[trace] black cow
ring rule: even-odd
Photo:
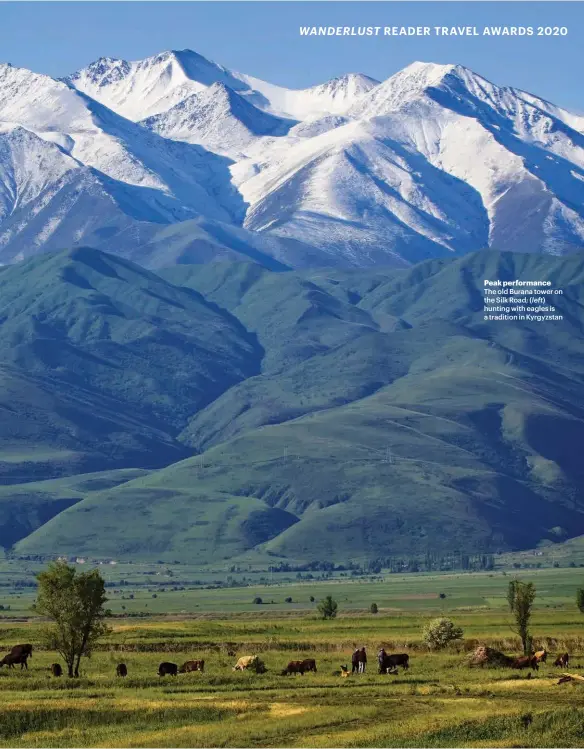
[[[50,668],[51,672],[54,677],[61,677],[62,675],[62,668],[60,664],[58,663],[53,663]]]
[[[178,668],[177,664],[169,662],[163,662],[159,664],[158,675],[161,677],[167,675],[177,676]]]
[[[21,664],[21,670],[24,668],[28,669],[27,663],[28,655],[17,655],[7,654],[0,662],[0,667],[6,665],[10,668],[14,668],[14,664]]]
[[[27,658],[32,656],[33,647],[32,644],[19,644],[14,646],[13,646],[10,652],[11,655],[25,655]]]
[[[391,670],[393,670],[398,666],[402,666],[405,670],[409,669],[409,654],[393,654],[387,655],[383,650],[378,653],[379,673],[387,673]]]
[[[128,672],[127,667],[125,663],[119,663],[116,667],[116,675],[120,677],[126,677]]]

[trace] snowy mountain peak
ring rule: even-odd
[[[164,137],[202,145],[221,154],[237,154],[259,136],[270,135],[284,135],[295,122],[276,117],[255,107],[252,103],[222,82],[215,82],[209,87],[182,100],[165,112],[145,119],[140,124]]]

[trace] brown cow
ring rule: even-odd
[[[547,659],[547,652],[545,649],[538,651],[537,650],[534,654],[535,657],[538,663],[545,663]]]
[[[285,669],[282,670],[281,675],[297,674],[304,675],[303,661],[290,661]]]
[[[61,677],[62,675],[62,668],[60,664],[58,663],[53,663],[50,668],[51,672],[54,677]]]
[[[205,660],[189,660],[182,664],[179,670],[180,673],[184,673],[193,672],[197,671],[204,672]]]
[[[554,662],[554,666],[559,667],[567,667],[569,663],[570,657],[568,653],[564,653],[564,654],[558,656]]]
[[[28,669],[27,661],[28,657],[28,654],[23,654],[17,655],[7,654],[0,662],[0,667],[7,665],[8,667],[13,669],[15,664],[21,664],[21,670],[24,668]]]
[[[119,677],[126,677],[128,673],[127,665],[124,663],[119,663],[116,667],[116,675]]]
[[[289,662],[286,668],[282,670],[281,675],[296,674],[298,673],[302,675],[306,672],[317,672],[315,659],[306,659],[301,661],[293,661]]]
[[[516,658],[513,662],[510,667],[514,669],[533,668],[534,670],[538,670],[538,663],[537,659],[535,655],[528,656],[523,656]]]

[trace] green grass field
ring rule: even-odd
[[[21,747],[296,747],[459,747],[563,747],[584,746],[584,684],[557,684],[559,672],[549,661],[528,679],[524,671],[467,667],[468,653],[483,642],[513,655],[521,650],[505,608],[505,589],[510,576],[483,574],[389,576],[386,581],[339,582],[184,592],[182,605],[187,614],[162,615],[164,596],[150,600],[161,607],[147,619],[112,618],[112,631],[91,658],[82,662],[82,679],[52,678],[48,667],[60,657],[36,647],[27,671],[0,669],[0,746]],[[578,570],[536,570],[520,577],[533,580],[538,592],[532,623],[535,643],[556,652],[570,651],[570,672],[584,666],[584,618],[574,604],[575,589],[580,583]],[[464,629],[464,640],[444,652],[429,653],[421,641],[422,624],[442,610]],[[40,622],[7,617],[0,622],[0,644],[4,650],[16,642],[39,643]],[[391,652],[410,652],[411,668],[394,676],[376,674],[376,652],[381,645]],[[163,659],[180,664],[190,658],[205,658],[206,672],[158,678],[157,667]],[[340,613],[335,621],[322,621],[304,601],[312,594],[317,598],[329,593],[339,601]],[[339,666],[349,664],[353,648],[364,645],[369,651],[367,674],[341,679]],[[287,677],[278,675],[288,661],[310,656],[317,660],[318,673]],[[269,670],[263,675],[231,671],[238,656],[259,653]],[[249,602],[256,593],[279,600],[278,604],[255,606]],[[115,665],[123,660],[129,668],[128,679],[115,678]],[[373,600],[381,607],[377,616],[365,612]],[[287,595],[297,602],[291,606],[282,602]]]

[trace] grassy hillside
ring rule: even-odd
[[[179,289],[133,264],[89,249],[44,256],[4,269],[0,277],[0,482],[9,483],[117,467],[161,467],[188,454],[175,438],[192,414],[238,381],[258,371],[263,351],[237,320],[189,289]]]
[[[257,265],[221,263],[205,266],[180,266],[161,272],[160,278],[125,263],[141,279],[131,294],[142,301],[145,282],[182,306],[171,324],[188,327],[183,314],[196,321],[192,335],[207,335],[210,323],[222,330],[218,345],[196,360],[198,392],[177,386],[193,368],[193,356],[181,361],[180,346],[148,350],[163,373],[171,363],[173,385],[154,379],[164,398],[146,397],[148,417],[154,412],[185,459],[74,502],[15,544],[16,553],[75,553],[204,562],[226,560],[344,560],[431,553],[506,551],[530,548],[584,534],[584,474],[579,447],[584,439],[584,256],[560,258],[483,251],[455,260],[428,261],[408,270],[370,271],[272,272]],[[564,314],[563,322],[484,322],[482,310],[483,280],[548,279],[565,292],[556,304]],[[144,411],[143,399],[127,398],[134,415]]]

